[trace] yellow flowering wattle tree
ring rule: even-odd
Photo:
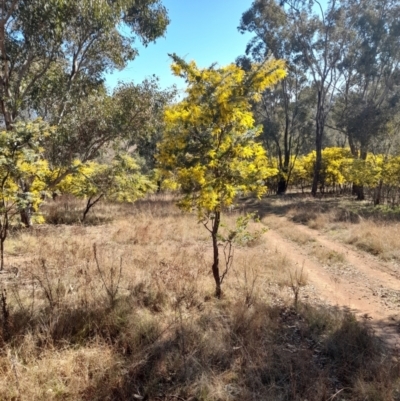
[[[33,221],[44,222],[43,218],[38,212],[39,206],[43,200],[43,195],[47,187],[47,179],[49,171],[47,162],[44,158],[42,144],[45,138],[50,134],[51,130],[47,124],[40,119],[29,122],[15,122],[12,131],[0,131],[0,271],[4,265],[4,243],[7,237],[10,224],[15,217],[20,215],[22,224],[29,227]]]
[[[148,194],[156,189],[156,184],[147,176],[141,173],[139,164],[134,158],[126,154],[118,154],[107,164],[103,164],[93,161],[82,163],[78,161],[74,162],[74,173],[67,175],[55,188],[62,193],[68,193],[80,198],[86,199],[86,206],[82,216],[82,222],[85,221],[86,215],[92,207],[104,197],[110,201],[132,203]]]
[[[166,128],[159,149],[158,161],[166,182],[181,189],[184,195],[178,205],[185,210],[197,210],[199,218],[211,234],[213,246],[213,260],[212,271],[216,286],[216,296],[221,297],[221,278],[219,267],[218,232],[221,220],[221,211],[232,204],[239,193],[253,192],[260,196],[266,191],[265,181],[269,176],[277,173],[276,169],[269,167],[265,150],[256,138],[260,133],[261,128],[255,127],[250,102],[260,101],[262,91],[275,84],[286,75],[285,64],[282,60],[270,60],[262,64],[253,65],[250,71],[246,71],[233,64],[219,68],[213,66],[203,69],[198,68],[195,62],[187,63],[173,54],[172,70],[175,75],[184,78],[187,84],[186,97],[180,102],[167,108],[165,112],[165,120]]]

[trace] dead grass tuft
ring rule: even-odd
[[[352,244],[362,250],[372,254],[378,256],[384,260],[400,259],[400,224],[396,223],[392,224],[382,223],[377,223],[369,221],[364,221],[355,227],[350,227],[344,239],[346,243]]]
[[[315,245],[312,250],[312,254],[316,257],[318,261],[325,265],[332,266],[342,265],[346,263],[346,256],[341,252],[339,252],[332,250],[326,248],[321,245]]]

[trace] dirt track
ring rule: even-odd
[[[271,247],[286,255],[289,260],[300,268],[304,265],[304,271],[307,275],[308,285],[312,287],[317,297],[324,302],[330,305],[348,309],[358,317],[367,321],[376,334],[392,347],[400,351],[400,315],[399,311],[400,297],[400,274],[394,270],[390,264],[381,261],[370,255],[335,241],[327,236],[305,226],[288,221],[285,217],[279,217],[283,225],[288,225],[294,230],[298,230],[300,234],[312,238],[312,247],[298,244],[286,238],[276,230],[270,229],[265,236]],[[319,247],[328,251],[336,252],[345,255],[345,260],[342,267],[328,266],[318,260],[312,251]]]

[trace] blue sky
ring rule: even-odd
[[[106,76],[107,86],[112,90],[119,81],[139,83],[145,78],[154,74],[160,78],[160,86],[164,88],[175,84],[180,88],[185,87],[182,79],[172,76],[169,66],[171,62],[168,53],[175,53],[187,61],[195,60],[200,67],[207,67],[215,62],[222,66],[235,61],[236,57],[244,53],[246,45],[251,38],[249,34],[241,35],[237,29],[242,13],[251,7],[252,0],[162,0],[168,10],[171,22],[164,38],[159,38],[155,44],[151,44],[146,48],[138,44],[139,56],[122,71],[118,71]]]

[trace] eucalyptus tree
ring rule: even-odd
[[[163,34],[169,21],[165,7],[157,0],[113,0],[5,0],[0,3],[0,109],[7,129],[12,129],[13,121],[24,112],[51,115],[52,119],[60,121],[70,106],[78,99],[102,82],[104,72],[123,68],[137,53],[133,46],[135,39],[139,37],[145,45]],[[45,99],[51,100],[51,104],[46,103]]]
[[[349,144],[353,157],[365,161],[372,145],[377,141],[382,142],[386,135],[390,130],[388,125],[392,122],[397,113],[400,97],[400,26],[399,22],[400,14],[400,4],[396,1],[368,0],[352,0],[343,2],[343,8],[345,12],[347,29],[351,34],[351,40],[344,49],[344,56],[342,62],[337,66],[341,71],[343,78],[334,111],[335,126],[347,136]],[[354,192],[359,200],[365,199],[362,185],[354,185]]]
[[[348,33],[344,28],[344,18],[342,8],[338,0],[329,0],[325,7],[318,0],[283,0],[279,3],[273,0],[255,0],[249,12],[254,11],[254,23],[260,33],[264,31],[264,35],[257,35],[250,44],[254,46],[261,46],[262,42],[269,45],[275,43],[279,45],[279,35],[274,39],[274,35],[284,30],[287,34],[288,54],[295,65],[304,71],[314,94],[314,120],[316,157],[312,190],[313,196],[317,193],[322,163],[322,149],[325,132],[326,121],[334,103],[336,88],[340,78],[337,66],[342,58],[342,50],[349,37]],[[275,23],[274,15],[277,11],[280,15],[279,24]],[[257,11],[262,9],[262,13]]]
[[[0,5],[0,113],[6,130],[13,130],[16,120],[41,117],[57,128],[54,135],[47,139],[46,150],[52,154],[54,163],[66,164],[74,153],[80,153],[84,160],[95,156],[100,148],[116,138],[115,130],[105,132],[112,126],[108,123],[119,113],[115,111],[115,101],[105,94],[103,73],[126,67],[127,62],[134,59],[137,54],[134,43],[138,38],[146,45],[164,34],[169,21],[166,9],[159,0],[1,0]],[[20,191],[29,192],[29,185],[21,183]],[[30,221],[29,216],[23,216],[22,221]],[[93,115],[95,110],[98,121],[94,122]],[[90,138],[84,137],[90,132]]]
[[[250,32],[255,34],[254,38],[250,41],[246,49],[246,56],[239,58],[238,62],[243,65],[250,62],[249,58],[259,62],[271,56],[286,60],[288,73],[285,79],[281,80],[276,87],[266,89],[262,96],[262,101],[254,106],[256,120],[263,125],[263,131],[260,137],[266,147],[276,153],[280,173],[279,178],[277,192],[282,193],[286,192],[288,182],[296,159],[299,152],[310,139],[312,102],[308,81],[303,68],[298,66],[297,56],[291,36],[291,26],[288,20],[288,16],[283,8],[274,0],[265,0],[263,1],[255,1],[250,9],[243,14],[239,28],[242,33]]]
[[[285,81],[279,84],[276,89],[267,90],[263,93],[261,102],[255,106],[256,115],[258,116],[257,121],[261,120],[263,128],[260,138],[264,144],[265,148],[274,152],[277,158],[279,173],[277,185],[277,194],[282,194],[286,192],[291,176],[294,167],[299,154],[308,151],[312,146],[313,126],[311,117],[312,105],[311,93],[308,87],[303,87],[302,83],[290,77]]]
[[[125,152],[130,149],[150,162],[154,155],[150,153],[154,150],[141,145],[148,143],[152,143],[162,129],[163,109],[173,96],[174,90],[161,90],[156,79],[148,79],[139,84],[131,83],[121,84],[109,95],[101,86],[81,100],[69,106],[69,110],[60,122],[54,135],[48,139],[46,145],[47,157],[52,165],[65,168],[66,173],[71,165],[72,161],[77,159],[84,163],[99,156],[100,152],[105,146],[116,151],[120,149]]]

